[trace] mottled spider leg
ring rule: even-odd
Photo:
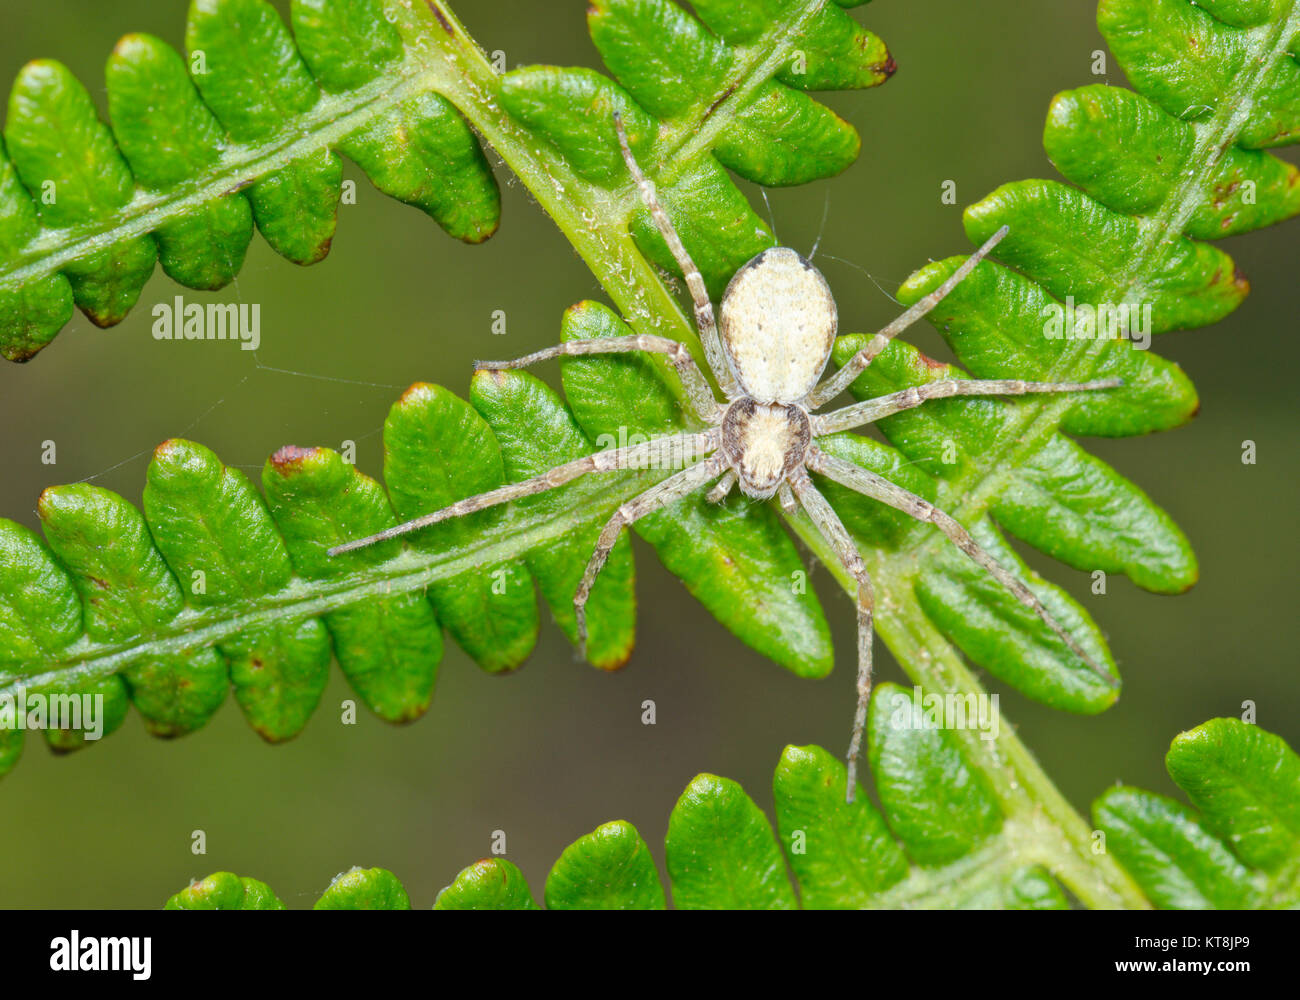
[[[789,483],[783,481],[778,488],[778,496],[779,502],[783,510],[790,515],[798,514],[799,506],[791,490]]]
[[[684,345],[671,339],[652,335],[632,335],[571,341],[510,361],[475,361],[476,370],[508,370],[522,368],[551,358],[597,354],[644,352],[666,354],[674,367],[682,382],[696,416],[704,423],[717,423],[719,405],[705,377]]]
[[[889,505],[921,521],[933,524],[977,564],[987,571],[1045,623],[1092,672],[1112,687],[1118,687],[1118,681],[1102,668],[1065,630],[1025,584],[1009,572],[982,547],[960,523],[925,500],[860,466],[824,453],[814,445],[810,448],[806,462],[807,467],[848,488]]]
[[[810,393],[807,400],[807,408],[814,409],[833,399],[846,389],[868,365],[888,344],[892,338],[928,313],[962,281],[991,251],[1009,232],[1009,227],[1004,225],[958,267],[956,271],[937,288],[921,299],[881,330],[838,371]]]
[[[847,763],[846,802],[854,802],[857,786],[857,765],[860,754],[871,688],[874,596],[871,580],[862,557],[847,530],[827,500],[813,485],[806,472],[801,470],[788,479],[795,495],[817,529],[831,546],[847,571],[858,584],[858,653],[857,702]]]
[[[639,167],[632,153],[620,113],[614,112],[613,119],[623,159],[638,188],[642,201],[650,212],[655,224],[683,274],[692,298],[696,323],[707,362],[727,398],[734,398],[737,389],[730,369],[723,353],[712,304],[702,277],[659,201],[654,186]]]
[[[443,521],[559,487],[589,473],[615,471],[627,468],[644,468],[661,456],[671,458],[684,450],[705,455],[717,448],[717,435],[714,430],[700,433],[692,432],[662,437],[619,448],[606,450],[557,466],[538,476],[463,499],[446,507],[363,538],[352,540],[329,549],[327,555],[334,556],[406,534]]]
[[[1111,378],[1081,383],[1038,382],[1019,380],[948,379],[927,383],[850,405],[826,414],[815,415],[810,418],[815,436],[851,429],[919,405],[927,400],[960,396],[986,396],[1089,391],[1113,388],[1123,385],[1121,379]]]
[[[706,502],[717,504],[724,501],[737,481],[738,476],[734,469],[727,469],[722,477],[706,496]]]
[[[603,567],[623,528],[641,518],[697,490],[707,482],[721,474],[724,468],[722,456],[712,456],[672,475],[620,506],[605,524],[574,597],[574,607],[577,624],[579,655],[585,658],[587,638],[585,607],[596,578]]]

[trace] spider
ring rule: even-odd
[[[727,400],[721,404],[685,345],[667,338],[644,334],[573,341],[506,362],[476,362],[477,370],[508,370],[563,356],[643,352],[665,354],[679,376],[695,416],[707,428],[606,450],[555,467],[538,476],[479,494],[379,533],[330,548],[332,556],[486,508],[562,486],[586,474],[613,471],[686,453],[704,456],[621,505],[605,523],[574,598],[580,651],[586,643],[585,605],[596,578],[625,526],[713,483],[706,500],[721,503],[734,487],[758,502],[776,497],[787,514],[806,513],[856,584],[858,628],[857,702],[847,760],[846,802],[853,802],[872,677],[873,588],[865,563],[848,530],[808,474],[813,472],[934,526],[1035,613],[1101,678],[1113,686],[1115,680],[1097,665],[1023,583],[1004,568],[952,516],[879,475],[819,449],[818,437],[859,427],[936,398],[1074,392],[1117,387],[1118,378],[1069,384],[1015,380],[939,380],[818,414],[817,410],[840,395],[896,335],[926,314],[957,286],[1009,231],[1004,225],[944,282],[881,330],[837,372],[823,380],[837,331],[837,307],[826,280],[812,264],[791,248],[776,246],[759,253],[732,276],[721,301],[717,321],[702,278],[631,151],[621,117],[613,115],[621,154],[644,202],[686,279],[707,364]]]

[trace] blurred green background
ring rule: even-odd
[[[62,760],[30,737],[23,761],[0,785],[0,907],[154,907],[193,878],[224,868],[268,880],[290,906],[309,906],[333,875],[356,864],[392,868],[422,907],[501,831],[537,893],[562,847],[607,819],[631,820],[659,855],[670,809],[691,776],[707,770],[737,779],[770,811],[770,775],[783,745],[817,743],[841,753],[853,709],[853,607],[821,571],[816,577],[834,625],[840,666],[827,681],[801,681],[750,652],[709,617],[638,541],[640,635],[631,664],[612,677],[577,664],[558,630],[546,623],[535,656],[514,677],[487,677],[449,643],[433,707],[422,721],[397,729],[364,715],[357,726],[340,726],[337,705],[350,694],[337,672],[317,714],[301,737],[282,747],[264,745],[229,701],[207,729],[168,745],[148,738],[135,717],[111,740]],[[32,364],[0,367],[0,513],[36,527],[35,502],[43,485],[88,479],[138,502],[149,451],[168,436],[191,436],[253,475],[277,446],[358,442],[358,467],[379,475],[381,421],[400,390],[415,380],[437,381],[464,395],[474,356],[523,353],[555,342],[563,308],[602,293],[585,267],[517,182],[503,172],[503,227],[484,247],[458,245],[421,214],[378,195],[354,168],[359,204],[341,207],[331,256],[307,270],[282,261],[256,237],[239,280],[214,298],[262,303],[261,360],[229,343],[153,341],[148,309],[181,291],[158,271],[126,323],[102,332],[80,316]],[[1192,537],[1203,580],[1185,597],[1154,597],[1113,576],[1107,596],[1091,595],[1087,577],[1032,553],[1032,565],[1069,587],[1105,628],[1127,683],[1120,703],[1098,719],[1046,710],[998,684],[1003,710],[1076,807],[1118,780],[1174,794],[1162,757],[1176,732],[1255,701],[1259,723],[1300,746],[1295,663],[1296,277],[1300,224],[1224,241],[1256,290],[1224,323],[1161,338],[1156,349],[1183,364],[1200,388],[1203,411],[1189,427],[1152,437],[1088,444],[1143,486]],[[1041,147],[1041,126],[1052,94],[1091,82],[1092,51],[1103,47],[1089,0],[1048,3],[880,0],[853,13],[888,42],[900,71],[881,89],[826,98],[863,133],[863,156],[842,178],[770,195],[779,238],[807,252],[830,199],[822,251],[852,263],[819,259],[837,296],[844,331],[875,329],[898,311],[887,294],[927,260],[967,251],[959,210],[1006,180],[1053,174]],[[11,80],[25,59],[54,56],[71,66],[103,107],[103,62],[120,34],[144,29],[181,46],[186,5],[180,0],[6,0],[0,78]],[[599,66],[584,27],[584,3],[475,0],[455,6],[486,50],[504,50],[510,66],[535,62]],[[928,327],[907,335],[938,357],[950,355]],[[509,334],[486,345],[495,309],[506,311]],[[878,677],[903,680],[894,660],[881,652]],[[640,703],[656,700],[658,725],[640,725]],[[1242,440],[1257,442],[1258,465],[1240,463]],[[41,442],[57,442],[57,466],[41,465]],[[958,206],[940,204],[940,185],[956,181]],[[193,830],[207,832],[207,856],[190,854]],[[1108,82],[1124,82],[1111,59]],[[556,367],[538,373],[558,385]]]

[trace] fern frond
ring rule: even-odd
[[[18,525],[0,524],[7,573],[0,574],[0,695],[47,691],[102,693],[120,720],[130,691],[158,731],[190,729],[215,707],[199,695],[227,668],[242,707],[265,737],[284,740],[300,729],[325,683],[330,635],[342,667],[365,702],[386,718],[410,719],[428,704],[443,625],[488,670],[518,666],[538,630],[533,581],[572,638],[571,595],[600,523],[616,505],[658,478],[654,470],[622,472],[413,536],[411,543],[325,560],[326,548],[506,480],[518,480],[622,436],[688,428],[680,385],[657,360],[568,358],[562,367],[566,402],[530,375],[479,375],[467,404],[439,387],[417,385],[396,404],[385,429],[386,491],[325,449],[282,449],[263,471],[267,500],[199,444],[167,443],[150,468],[145,524],[122,498],[86,487],[48,491],[42,510],[49,547]],[[1125,378],[1125,388],[1104,399],[943,400],[881,423],[893,447],[848,434],[825,446],[946,507],[1034,591],[1096,661],[1117,672],[1097,625],[1064,591],[1032,575],[1000,536],[998,526],[1077,567],[1126,573],[1140,586],[1175,593],[1195,580],[1195,562],[1185,536],[1142,491],[1059,432],[1129,434],[1175,426],[1195,412],[1195,391],[1179,369],[1122,338],[1046,337],[1047,306],[1159,304],[1159,330],[1211,321],[1233,307],[1246,289],[1225,255],[1182,234],[1207,212],[1232,149],[1289,137],[1298,106],[1288,98],[1298,20],[1294,5],[1280,5],[1255,27],[1197,21],[1227,51],[1249,53],[1250,70],[1225,81],[1230,99],[1198,125],[1173,177],[1156,164],[1133,175],[1158,199],[1127,202],[1098,181],[1089,193],[1044,180],[1006,186],[966,213],[971,236],[1011,223],[1004,266],[985,261],[934,315],[961,361],[982,377]],[[621,109],[639,155],[651,166],[677,225],[714,286],[770,237],[722,168],[772,184],[840,170],[855,144],[840,122],[783,82],[796,48],[817,37],[828,54],[846,37],[830,4],[790,0],[786,18],[758,30],[738,14],[755,5],[700,3],[711,36],[668,0],[601,0],[590,13],[593,36],[620,84],[588,72],[533,68],[498,77],[443,4],[393,11],[405,41],[427,30],[430,77],[525,183],[591,266],[622,314],[585,302],[565,315],[565,338],[656,332],[699,346],[679,305],[644,255],[660,254],[629,179],[618,171],[610,113]],[[1116,697],[1047,626],[921,527],[868,503],[828,489],[876,579],[878,630],[905,669],[925,690],[973,698],[984,693],[958,652],[1036,699],[1069,711],[1100,712]],[[689,498],[636,526],[667,565],[734,634],[792,671],[818,677],[832,666],[825,617],[792,540],[769,508]],[[1092,855],[1089,833],[1007,725],[993,742],[959,729],[948,737],[1010,828],[1032,830],[1054,876],[1091,905],[1142,905],[1137,885],[1111,858]],[[591,661],[605,669],[623,662],[632,644],[631,553],[622,548],[593,595]],[[895,342],[852,387],[863,397],[956,373]],[[1060,163],[1104,162],[1108,136],[1127,145],[1147,141],[1118,110],[1049,145]],[[100,567],[73,543],[106,515],[142,541],[120,565]],[[1122,59],[1144,46],[1174,62],[1187,40],[1158,19],[1137,38],[1115,34]],[[902,289],[915,301],[959,265],[955,258],[922,268]],[[1198,10],[1180,0],[1103,3],[1103,27],[1122,11]],[[1259,225],[1295,212],[1271,187],[1267,213],[1237,212],[1228,227]],[[845,584],[836,559],[801,517],[788,525]],[[1268,108],[1269,135],[1227,107]],[[836,76],[827,56],[816,79],[875,80],[870,70]],[[1181,70],[1149,88],[1154,96],[1195,75]],[[841,362],[865,341],[850,334],[836,348]],[[398,670],[377,670],[374,651],[391,651]],[[1262,182],[1281,162],[1249,158]],[[119,598],[139,589],[153,596],[140,607]],[[73,745],[85,735],[71,730],[54,738]],[[5,732],[0,761],[17,753]]]
[[[950,400],[885,419],[879,426],[901,453],[939,480],[938,502],[968,524],[980,520],[979,531],[1023,572],[1025,568],[998,538],[995,525],[1077,569],[1126,575],[1141,588],[1163,593],[1183,592],[1197,580],[1197,563],[1184,534],[1141,489],[1063,434],[1123,436],[1173,428],[1192,418],[1200,403],[1182,369],[1148,350],[1150,334],[1214,322],[1240,303],[1248,285],[1225,253],[1199,240],[1258,228],[1300,213],[1300,170],[1257,148],[1296,140],[1300,123],[1300,69],[1288,49],[1300,32],[1300,11],[1288,3],[1244,26],[1224,23],[1184,0],[1103,0],[1097,22],[1124,69],[1143,93],[1095,85],[1056,96],[1049,111],[1044,140],[1048,153],[1076,188],[1044,179],[1006,184],[965,212],[967,234],[978,243],[1006,224],[1011,234],[996,250],[1004,265],[986,261],[928,317],[973,376],[1066,379],[1120,377],[1125,385],[1114,392],[1071,400],[1043,398],[1022,401]],[[1097,711],[1111,700],[1104,690],[1078,690],[1046,630],[931,534],[909,544],[918,568],[906,565],[898,589],[910,586],[933,624],[977,664],[1036,698],[1077,711]],[[964,373],[932,362],[904,343],[893,343],[851,388],[861,399]],[[928,264],[902,286],[899,299],[909,305],[940,284],[965,258]],[[1133,326],[1103,332],[1086,321],[1118,306],[1138,310]],[[837,359],[846,361],[867,339],[846,336],[837,347]],[[1206,59],[1215,66],[1212,94],[1207,88]],[[887,579],[898,566],[878,566]],[[1066,621],[1078,613],[1061,606]]]
[[[861,797],[849,806],[842,797],[845,767],[821,747],[785,747],[773,777],[776,829],[738,783],[702,773],[688,785],[670,816],[665,848],[669,885],[665,891],[648,847],[635,828],[624,821],[608,822],[566,848],[545,879],[545,909],[664,909],[668,895],[676,909],[826,909],[885,908],[1066,909],[1067,897],[1046,869],[1052,859],[1037,852],[1035,831],[1000,812],[996,798],[963,758],[946,731],[933,727],[907,691],[885,684],[872,699],[871,764],[882,808]],[[1197,808],[1133,788],[1112,788],[1094,803],[1102,850],[1114,852],[1129,867],[1152,905],[1165,909],[1249,909],[1294,907],[1300,900],[1300,758],[1277,736],[1234,719],[1215,719],[1175,738],[1168,757],[1169,771]],[[467,867],[437,897],[434,909],[538,909],[522,871],[506,858],[491,858]],[[315,908],[410,909],[410,901],[391,871],[357,868],[335,879]],[[267,909],[269,889],[257,881],[219,872],[171,897],[168,909]]]
[[[290,30],[265,0],[195,0],[186,29],[187,59],[156,37],[139,33],[123,37],[107,63],[106,80],[112,128],[100,121],[86,88],[59,62],[41,59],[23,67],[11,92],[0,161],[0,353],[11,360],[27,360],[50,341],[78,306],[98,326],[115,325],[133,307],[157,260],[170,277],[189,288],[217,289],[232,281],[241,266],[254,222],[275,251],[298,264],[315,263],[329,252],[342,178],[341,152],[359,164],[379,189],[428,213],[451,234],[470,243],[483,240],[496,229],[500,198],[484,157],[464,119],[424,82],[378,0],[295,0]]]
[[[150,34],[128,34],[116,46],[105,71],[111,127],[99,120],[88,91],[61,63],[43,59],[26,65],[13,86],[0,154],[0,355],[27,361],[53,338],[78,306],[99,327],[119,323],[134,305],[156,262],[178,283],[198,290],[225,287],[238,273],[255,224],[275,251],[297,264],[312,264],[328,254],[342,179],[342,154],[358,164],[378,189],[429,214],[450,234],[472,244],[490,237],[499,222],[499,192],[476,139],[446,94],[458,98],[446,65],[431,68],[411,33],[408,7],[393,0],[293,0],[288,27],[266,0],[195,0],[186,27],[186,58]],[[860,143],[853,128],[796,88],[871,87],[893,72],[885,47],[836,6],[771,0],[759,9],[724,3],[699,5],[726,42],[672,3],[600,3],[591,14],[592,34],[603,57],[635,97],[664,120],[655,122],[617,84],[591,71],[540,68],[489,81],[504,107],[567,157],[582,178],[615,191],[623,184],[591,161],[610,160],[610,106],[626,108],[638,148],[670,168],[663,188],[675,214],[692,219],[689,242],[713,280],[772,238],[717,162],[765,184],[797,184],[838,172],[854,160]],[[799,73],[780,63],[789,53],[772,39],[797,32],[807,47]],[[459,88],[483,86],[461,72]]]
[[[89,486],[47,490],[40,507],[52,552],[17,524],[2,524],[13,588],[4,607],[14,639],[0,655],[0,686],[36,693],[46,688],[105,695],[110,730],[120,723],[131,695],[159,735],[191,731],[219,707],[224,671],[253,726],[268,739],[283,740],[300,731],[324,688],[330,642],[365,703],[393,722],[415,717],[427,707],[441,650],[441,623],[486,670],[511,669],[530,653],[538,629],[534,577],[571,638],[576,634],[570,600],[597,529],[591,489],[581,485],[518,505],[509,517],[495,510],[424,534],[416,561],[393,546],[344,561],[325,559],[324,548],[408,516],[588,452],[592,444],[572,414],[535,379],[477,379],[473,408],[436,386],[414,386],[394,409],[386,429],[388,495],[328,451],[288,448],[273,457],[264,476],[269,508],[240,474],[195,443],[170,441],[155,453],[145,497],[146,523],[126,500]],[[776,80],[797,41],[817,72],[797,81],[806,86],[874,86],[893,69],[883,45],[839,9],[820,3],[779,3],[727,29],[728,45],[667,0],[610,0],[589,16],[598,48],[638,97],[665,117],[656,121],[614,82],[589,71],[537,68],[461,82],[482,98],[482,83],[536,131],[528,139],[535,170],[544,165],[568,204],[601,217],[582,232],[599,240],[608,266],[609,232],[623,229],[639,201],[618,156],[610,113],[622,109],[638,149],[659,166],[671,212],[717,281],[772,238],[710,151],[757,179],[762,160],[768,182],[794,183],[840,170],[857,154],[853,128],[801,92]],[[736,505],[648,520],[666,560],[721,618],[761,649],[802,674],[823,675],[832,665],[827,627],[814,595],[792,594],[787,580],[803,566],[772,515],[748,516]],[[404,58],[395,32],[415,30],[390,8],[394,29],[371,0],[314,0],[293,6],[297,46],[327,91],[366,85],[366,67]],[[286,31],[263,0],[209,0],[191,12],[191,48],[206,55],[237,51],[229,32],[243,30],[296,66]],[[632,649],[631,550],[621,544],[592,597],[590,659],[604,669],[621,665]],[[184,117],[210,124],[209,103],[255,131],[262,96],[246,92],[247,74],[228,69],[199,83],[207,104],[175,82]],[[57,634],[43,635],[30,619],[46,601],[79,598],[86,603]],[[86,534],[130,531],[135,541],[104,567]],[[681,423],[678,385],[655,378],[653,368],[644,373],[666,419]],[[126,114],[128,146],[175,142]],[[673,27],[665,53],[654,52],[645,30],[650,22]],[[482,546],[480,538],[513,526],[530,542]],[[636,76],[648,59],[677,66],[677,77]],[[362,591],[406,594],[371,607],[353,608]],[[450,12],[438,9],[436,32],[464,41]],[[777,177],[771,162],[813,160],[818,166]],[[150,585],[159,588],[145,614],[132,606],[133,595]],[[707,190],[665,178],[671,172],[712,178]],[[407,162],[378,138],[374,163]],[[161,71],[143,71],[135,43],[121,58],[149,79]],[[285,69],[303,104],[308,81]],[[20,584],[26,569],[41,575],[40,591]],[[737,159],[741,148],[761,157],[748,167]],[[111,616],[99,608],[105,590],[113,591]],[[711,16],[727,22],[729,6],[714,4]],[[594,495],[614,498],[616,485],[606,481]],[[495,548],[513,558],[480,563]],[[310,212],[283,215],[308,225]],[[833,54],[848,43],[853,59]]]

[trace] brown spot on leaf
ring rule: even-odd
[[[477,245],[483,243],[496,233],[499,227],[500,221],[498,219],[487,225],[476,225],[474,231],[463,235],[459,237],[462,242],[469,245]]]
[[[164,441],[155,448],[154,457],[158,459],[164,459],[168,457],[170,453],[177,450],[180,446],[180,439],[171,438]]]
[[[301,466],[318,452],[317,448],[307,448],[291,445],[281,447],[271,457],[270,462],[275,469],[283,474],[289,474],[297,467]]]
[[[417,382],[408,387],[403,393],[399,400],[399,404],[407,404],[415,401],[429,393],[432,387],[429,383]]]
[[[715,110],[728,98],[734,93],[737,88],[737,84],[733,82],[709,107],[705,116],[706,118],[712,115]]]
[[[505,371],[498,369],[493,369],[483,368],[475,370],[471,378],[472,383],[477,382],[490,381],[493,386],[497,388],[502,388],[506,385],[508,377]]]
[[[83,309],[83,314],[87,316],[95,326],[104,329],[111,327],[120,322],[125,317],[108,314],[101,314]]]
[[[57,500],[57,494],[53,493],[54,487],[47,487],[39,494],[37,509],[38,516],[44,520],[47,516],[47,512]]]
[[[328,256],[332,245],[333,236],[332,234],[325,239],[306,262],[308,265],[316,263]]]

